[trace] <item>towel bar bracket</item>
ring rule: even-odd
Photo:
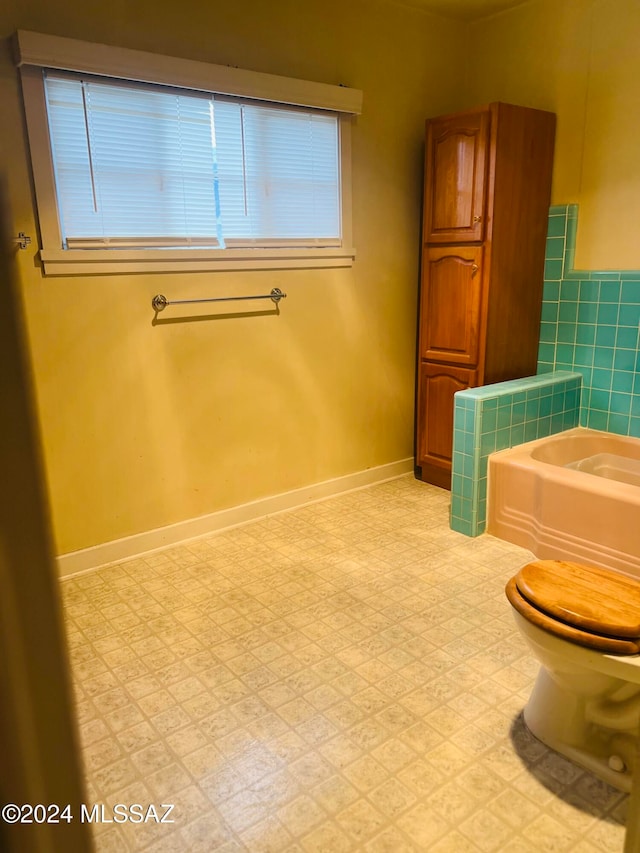
[[[19,231],[17,237],[12,241],[17,245],[19,249],[24,250],[28,248],[32,241],[30,236],[27,236],[24,232]]]

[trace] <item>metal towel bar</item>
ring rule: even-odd
[[[286,294],[278,287],[272,289],[270,294],[210,298],[198,299],[175,300],[169,301],[163,294],[158,294],[152,298],[152,306],[155,311],[159,312],[169,305],[232,301],[249,300],[258,300],[271,299],[274,303],[278,304],[281,299],[286,298]]]

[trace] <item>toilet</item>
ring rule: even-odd
[[[531,733],[548,746],[622,791],[630,790],[640,727],[640,581],[616,571],[564,561],[542,560],[526,564],[508,583],[505,590],[519,630],[541,666],[534,688],[524,710],[524,720]]]

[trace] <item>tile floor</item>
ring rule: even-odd
[[[407,476],[69,579],[62,584],[91,803],[175,804],[173,824],[100,824],[95,827],[97,851],[245,851],[466,853],[470,851],[615,853],[623,848],[626,797],[549,751],[526,732],[520,715],[537,669],[516,632],[503,591],[504,581],[531,556],[527,552],[487,536],[473,540],[448,530],[448,493]]]

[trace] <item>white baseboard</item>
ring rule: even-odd
[[[148,531],[61,555],[56,560],[60,577],[69,577],[181,542],[199,537],[344,493],[396,478],[413,471],[414,459],[405,459],[315,484]]]

